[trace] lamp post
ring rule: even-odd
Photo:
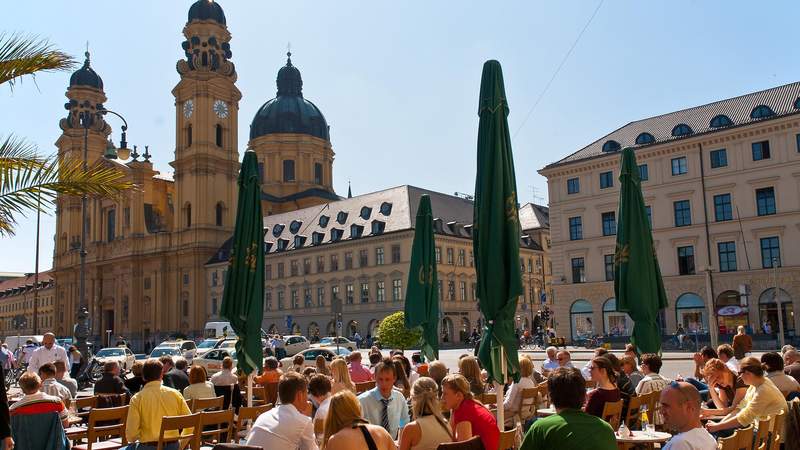
[[[772,257],[772,263],[774,270],[775,281],[774,294],[774,298],[777,310],[778,324],[778,338],[779,346],[781,349],[785,345],[783,317],[779,293],[779,289],[778,268],[780,263],[777,257]]]
[[[87,341],[89,334],[89,322],[88,303],[86,297],[86,260],[87,252],[86,248],[88,212],[87,208],[88,198],[84,193],[81,198],[81,233],[80,250],[79,297],[78,308],[76,314],[76,323],[73,331],[75,344],[81,354],[81,369],[87,364],[88,349]],[[120,118],[123,122],[120,144],[120,149],[115,149],[109,140],[110,145],[106,150],[104,157],[111,159],[121,158],[126,159],[130,156],[130,152],[127,148],[126,133],[128,127],[127,122],[121,115],[113,111],[105,109],[100,109],[96,112],[85,110],[79,112],[79,121],[84,131],[83,140],[83,155],[82,168],[84,172],[88,172],[88,142],[89,130],[95,120],[100,118],[106,114],[110,113]]]

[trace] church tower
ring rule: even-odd
[[[172,91],[175,98],[176,130],[175,160],[169,164],[175,169],[174,225],[176,231],[197,231],[201,233],[182,233],[181,244],[188,243],[187,239],[221,243],[232,234],[235,219],[239,162],[237,131],[239,102],[242,94],[235,85],[237,77],[234,65],[230,60],[232,55],[229,43],[231,36],[227,28],[224,12],[218,3],[208,0],[199,0],[190,7],[183,33],[186,39],[182,44],[186,58],[178,61],[177,70],[182,78]]]
[[[320,109],[310,101],[304,98],[302,91],[303,83],[299,69],[292,64],[291,53],[287,53],[287,64],[278,71],[276,97],[266,102],[257,112],[251,124],[248,148],[257,152],[262,182],[262,205],[265,216],[338,200],[332,186],[332,168],[334,157],[329,134],[329,127]]]

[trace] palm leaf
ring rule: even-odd
[[[58,195],[86,195],[116,199],[126,190],[132,188],[133,184],[125,180],[125,174],[117,169],[98,164],[84,171],[81,160],[71,159],[48,159],[39,164],[23,166],[7,171],[0,170],[1,177],[0,182],[0,236],[14,235],[15,215],[25,216],[28,212],[40,210],[47,213]],[[4,155],[0,154],[0,168],[4,167]]]
[[[46,39],[41,39],[35,36],[24,36],[20,34],[8,34],[0,34],[0,84],[8,82],[12,89],[17,79],[26,75],[34,75],[38,72],[47,71],[58,71],[67,70],[75,66],[75,61],[71,56],[54,48]]]

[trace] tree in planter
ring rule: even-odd
[[[383,348],[388,348],[404,350],[418,345],[421,338],[421,330],[417,327],[410,330],[405,327],[404,322],[404,312],[400,311],[387,316],[380,324],[378,330],[378,338]]]

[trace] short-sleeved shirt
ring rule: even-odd
[[[594,389],[586,395],[586,400],[584,410],[586,413],[597,417],[602,417],[604,407],[606,402],[616,402],[621,399],[621,395],[619,389]]]
[[[499,432],[496,419],[486,408],[474,400],[470,399],[465,399],[458,408],[453,411],[453,429],[455,430],[460,422],[466,421],[470,422],[473,436],[477,435],[481,437],[481,440],[485,449],[494,449],[498,448],[499,442]]]
[[[664,450],[716,450],[718,445],[716,440],[705,428],[695,428],[691,430],[674,435],[665,445]]]
[[[599,418],[575,409],[566,409],[554,415],[536,420],[524,437],[520,450],[543,450],[547,449],[570,450],[617,450],[617,444],[615,435],[611,425]],[[486,448],[497,448],[496,443],[495,446]]]

